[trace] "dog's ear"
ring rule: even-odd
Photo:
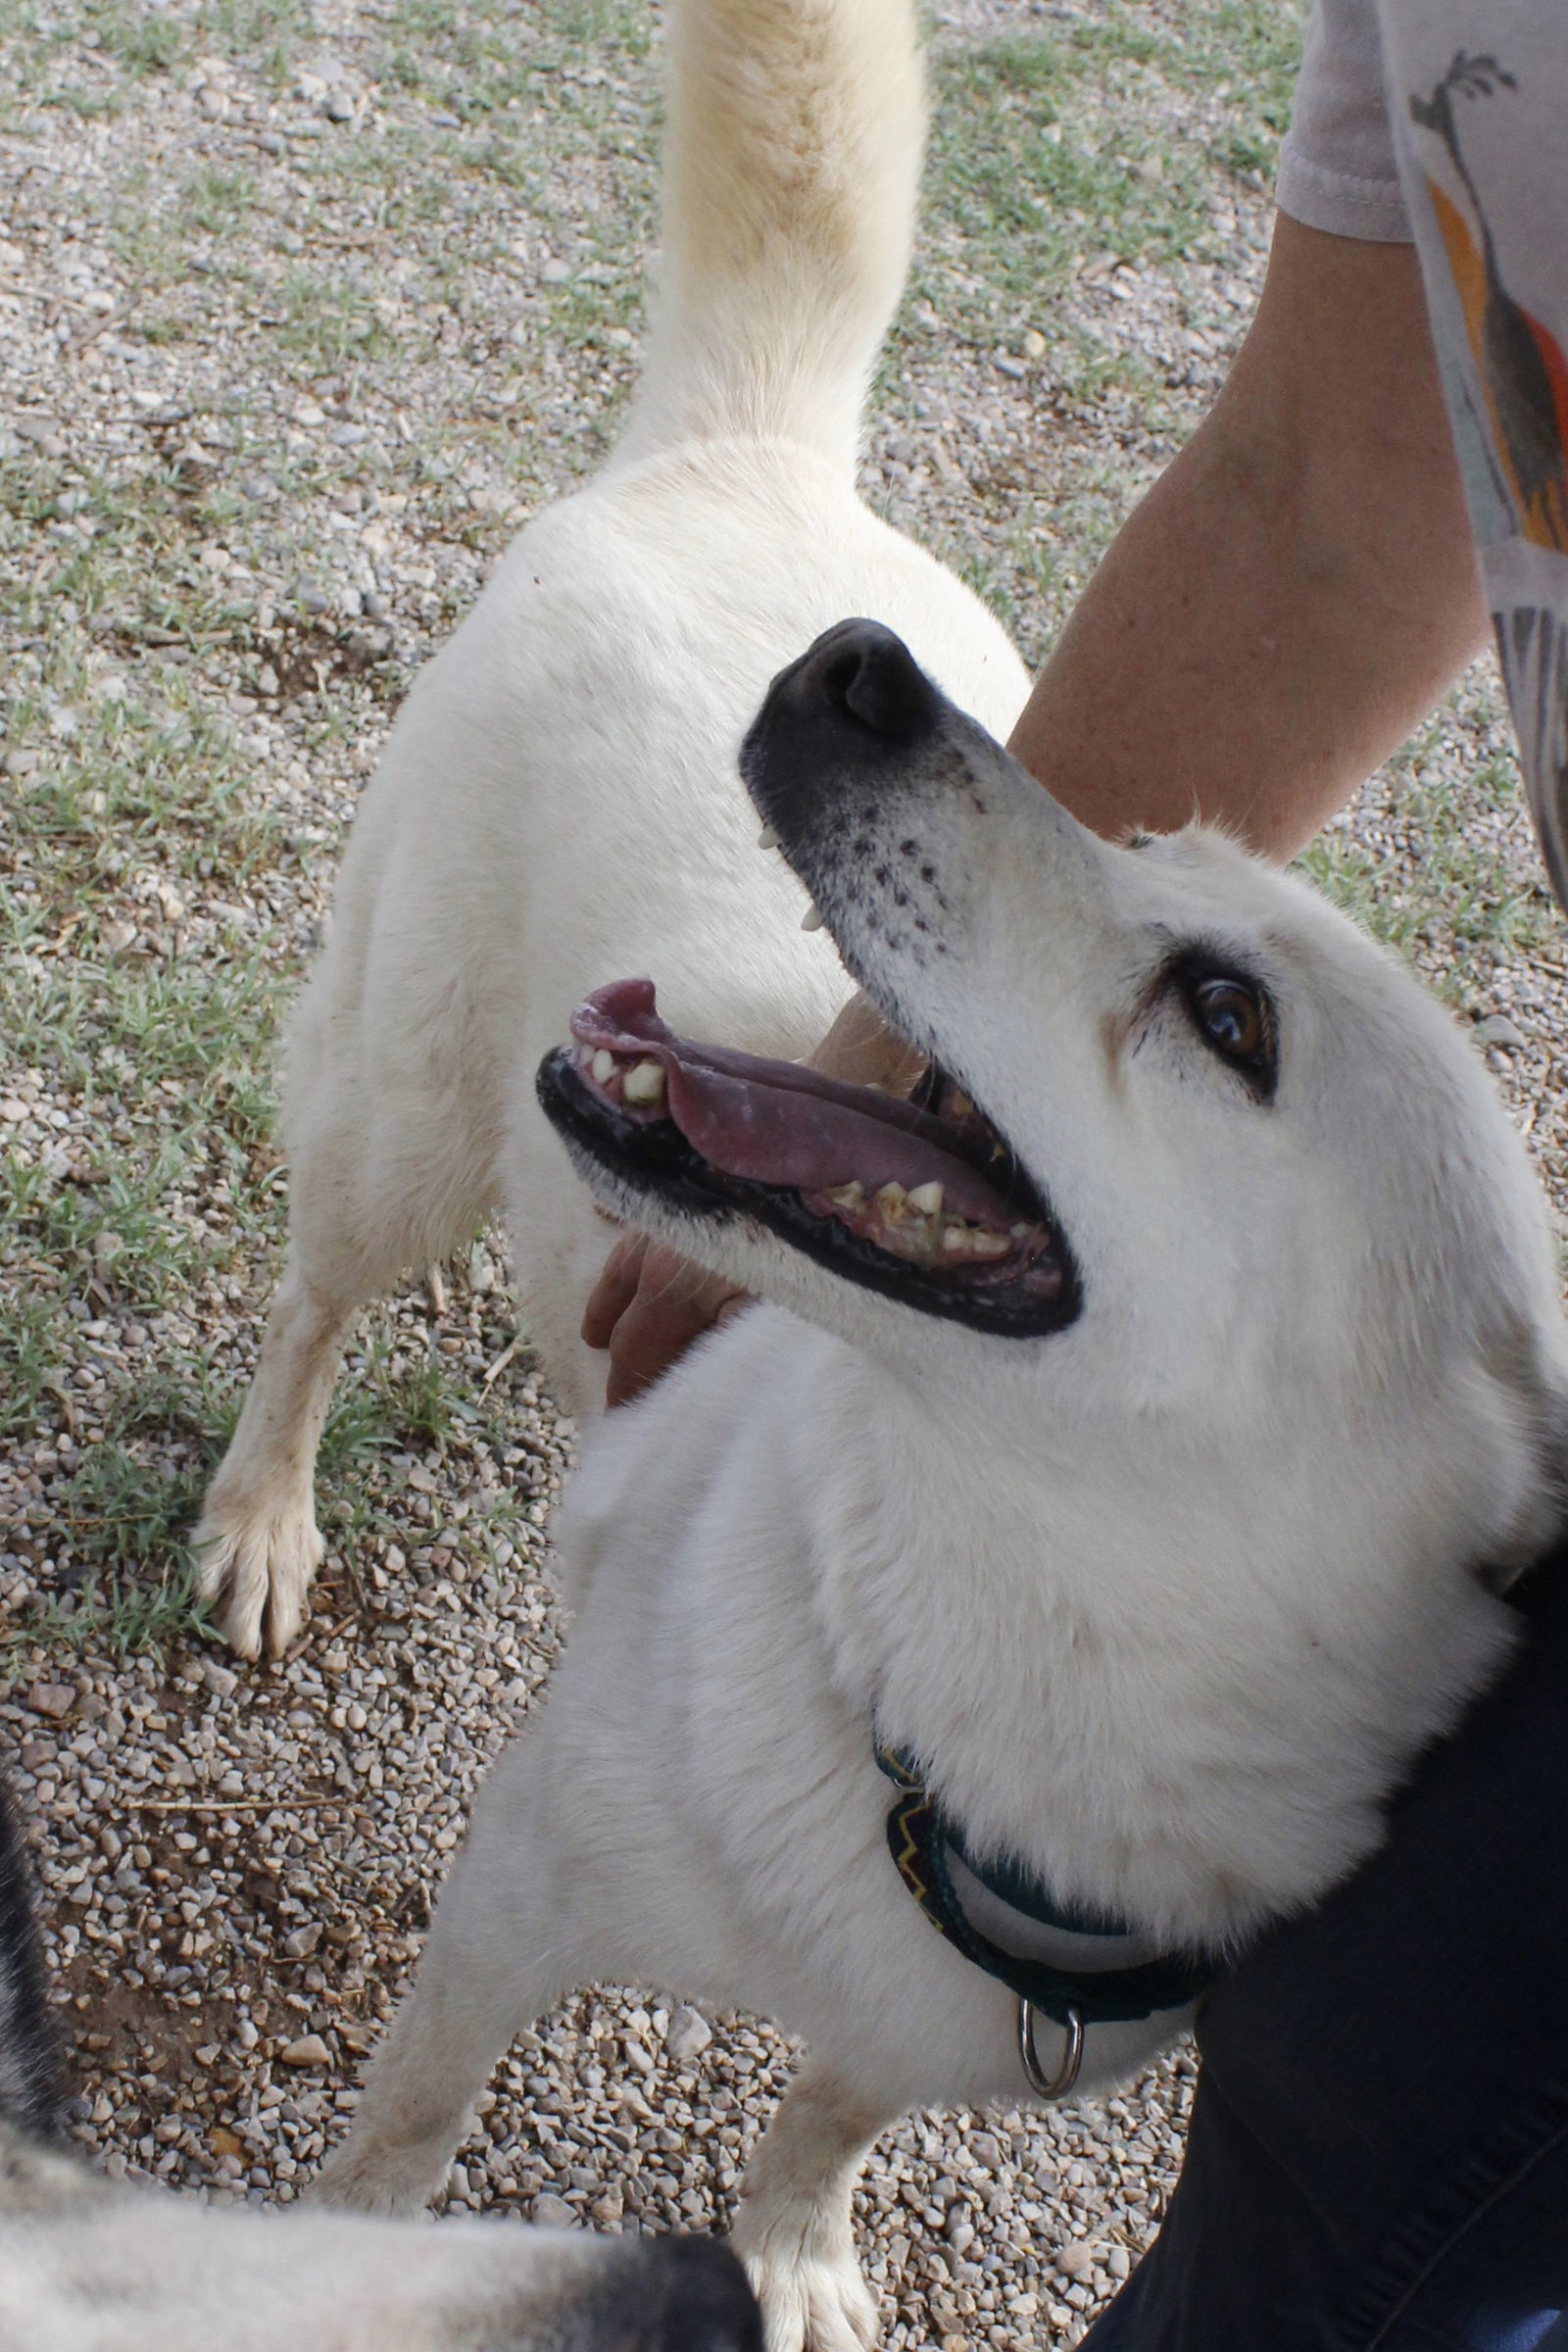
[[[1538,1467],[1513,1523],[1478,1572],[1494,1592],[1506,1592],[1532,1568],[1555,1553],[1568,1553],[1568,1349],[1561,1333],[1520,1318],[1489,1351],[1488,1367],[1521,1420]]]

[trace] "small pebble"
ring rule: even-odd
[[[313,2034],[284,2044],[277,2054],[281,2063],[290,2067],[309,2068],[330,2064],[330,2053],[325,2043],[319,2035]]]
[[[712,2039],[712,2030],[706,2018],[694,2007],[682,2003],[671,2014],[665,2035],[665,2044],[672,2061],[679,2066],[687,2065],[705,2051]]]

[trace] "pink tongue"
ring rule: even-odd
[[[728,1174],[806,1193],[821,1192],[858,1179],[869,1193],[892,1181],[911,1190],[931,1180],[942,1183],[947,1211],[1005,1228],[1010,1216],[1005,1202],[973,1169],[942,1149],[937,1123],[911,1105],[835,1081],[799,1064],[757,1057],[677,1038],[657,1012],[653,982],[634,978],[597,990],[572,1015],[571,1033],[580,1046],[656,1058],[665,1072],[667,1108],[684,1137],[710,1165]]]

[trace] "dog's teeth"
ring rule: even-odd
[[[776,829],[770,825],[764,824],[758,838],[758,847],[764,851],[775,849],[779,846],[780,837]]]
[[[1009,1229],[1010,1238],[1015,1241],[1020,1241],[1028,1238],[1034,1229],[1029,1223],[1025,1222],[1014,1223]]]
[[[837,1207],[852,1212],[858,1212],[863,1209],[865,1201],[863,1186],[858,1179],[847,1184],[827,1191],[825,1198]]]
[[[907,1198],[909,1206],[928,1216],[939,1215],[943,1207],[944,1190],[942,1183],[932,1180],[908,1192]]]
[[[600,1049],[594,1054],[591,1064],[591,1070],[594,1080],[601,1085],[607,1085],[613,1075],[616,1067],[614,1056],[608,1050]]]
[[[664,1070],[656,1059],[645,1058],[634,1064],[626,1074],[623,1090],[625,1102],[635,1106],[648,1106],[662,1101],[664,1091]]]
[[[824,926],[824,917],[813,902],[808,907],[801,922],[801,930],[810,933]]]
[[[887,1217],[900,1218],[906,1212],[909,1197],[901,1183],[891,1181],[878,1189],[874,1197],[876,1203]]]
[[[950,1096],[946,1107],[946,1113],[956,1118],[962,1119],[972,1114],[974,1107],[972,1101],[960,1090],[955,1089]]]
[[[981,1259],[996,1259],[1008,1253],[1012,1246],[1009,1238],[951,1216],[944,1221],[941,1246],[943,1253],[952,1257],[960,1256]]]

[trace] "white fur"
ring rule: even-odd
[[[650,2262],[653,2246],[584,2233],[454,2221],[437,2230],[360,2217],[214,2210],[193,2197],[111,2185],[63,2153],[19,2135],[0,2116],[0,2342],[11,2352],[686,2352],[694,2338],[747,2352],[749,2329],[739,2284],[713,2278],[705,2248],[695,2277],[682,2263],[687,2246]]]
[[[1057,1337],[1021,1343],[932,1321],[822,1270],[753,1225],[696,1223],[598,1191],[767,1298],[590,1439],[562,1538],[579,1617],[543,1719],[493,1775],[330,2193],[390,2211],[431,2193],[498,2050],[572,1984],[605,1978],[667,1985],[778,2015],[813,2051],[758,2160],[738,2234],[767,2307],[772,2352],[848,2352],[872,2327],[849,2242],[848,2180],[878,2126],[906,2106],[1017,2096],[1013,2001],[932,1933],[890,1866],[871,1730],[925,1756],[970,1837],[1166,1941],[1220,1947],[1321,1891],[1375,1844],[1386,1790],[1507,1651],[1509,1615],[1479,1578],[1526,1559],[1555,1517],[1564,1359],[1545,1225],[1521,1151],[1469,1050],[1406,976],[1309,894],[1210,834],[1117,849],[1087,836],[973,728],[956,723],[867,813],[894,882],[941,874],[940,955],[903,947],[868,867],[821,858],[810,881],[849,962],[897,1024],[958,1071],[1047,1189],[1083,1269],[1084,1312]],[[888,622],[963,710],[1004,733],[1026,683],[1000,630],[960,586],[856,505],[850,475],[854,416],[904,263],[918,129],[906,0],[686,0],[674,12],[676,135],[665,231],[668,300],[626,448],[592,486],[528,526],[466,624],[418,684],[354,831],[333,934],[295,1027],[286,1119],[293,1182],[290,1262],[254,1391],[200,1531],[236,1645],[282,1647],[299,1622],[315,1549],[310,1464],[345,1323],[401,1266],[436,1256],[501,1203],[516,1242],[524,1321],[579,1410],[602,1377],[574,1335],[605,1235],[533,1101],[532,1071],[590,986],[648,970],[675,1028],[772,1054],[804,1052],[843,1001],[844,975],[782,862],[760,855],[734,754],[770,675],[847,612]],[[1285,1041],[1278,1100],[1260,1105],[1200,1042],[1160,971],[1173,940],[1217,944],[1267,981]],[[1089,2079],[1124,2072],[1170,2032],[1171,2020],[1090,2032]]]

